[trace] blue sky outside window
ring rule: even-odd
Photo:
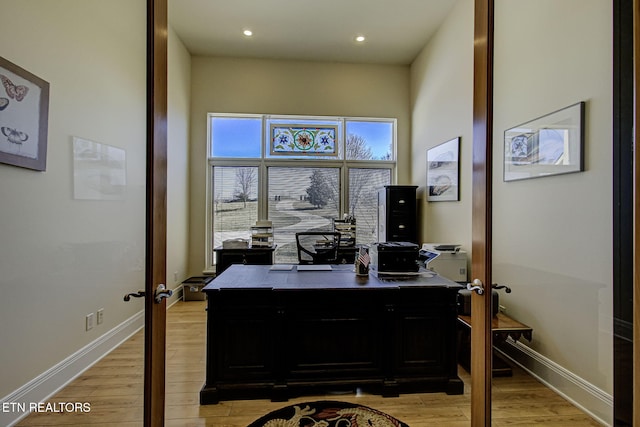
[[[366,141],[366,145],[371,149],[373,155],[373,159],[387,159],[387,155],[390,154],[393,156],[392,149],[393,137],[393,124],[389,122],[353,121],[346,121],[346,129],[347,137],[351,134],[362,137]],[[388,158],[392,161],[393,157]]]
[[[215,158],[251,158],[256,159],[261,158],[261,150],[263,135],[263,121],[261,117],[236,117],[218,116],[211,118],[211,156]],[[390,121],[343,120],[328,120],[300,119],[300,123],[307,125],[337,125],[339,130],[338,135],[341,135],[340,128],[344,122],[348,141],[350,135],[354,135],[363,140],[365,145],[370,151],[370,160],[393,160],[393,154],[394,123]],[[269,118],[266,125],[282,123],[295,124],[298,120],[290,118],[281,118],[275,119]],[[339,157],[342,157],[342,137],[339,141]],[[266,155],[270,158],[269,151],[268,146]],[[354,160],[361,160],[364,158],[358,157]]]
[[[213,117],[211,120],[211,133],[212,157],[235,158],[261,158],[262,121],[260,118],[242,118],[220,117]]]

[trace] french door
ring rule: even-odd
[[[633,0],[633,23],[634,33],[633,37],[634,51],[633,55],[634,93],[634,131],[634,177],[633,204],[634,208],[633,217],[634,228],[633,248],[634,252],[633,267],[634,306],[633,333],[633,366],[637,367],[639,362],[640,348],[640,305],[639,298],[634,297],[640,294],[640,199],[638,195],[640,188],[640,173],[637,168],[640,161],[640,153],[637,147],[640,139],[640,107],[639,103],[640,93],[640,0]],[[635,368],[633,374],[633,425],[640,425],[640,398],[638,390],[640,390],[640,369]]]
[[[146,225],[145,318],[144,426],[164,426],[165,388],[166,299],[163,295],[163,288],[166,281],[166,200],[167,178],[167,0],[147,0],[147,116]]]
[[[494,0],[475,0],[474,63],[473,144],[473,180],[472,277],[477,280],[476,285],[491,284],[492,273],[491,268],[492,235],[491,210],[492,201],[491,174],[492,168],[493,88],[493,32]],[[490,285],[487,285],[483,295],[473,295],[472,300],[473,325],[472,338],[472,426],[491,426],[491,350],[492,346],[490,324],[491,314]],[[633,0],[633,100],[634,139],[633,178],[633,287],[634,291],[633,348],[633,366],[638,366],[640,350],[640,302],[634,297],[640,293],[640,201],[638,194],[640,187],[640,173],[638,166],[640,155],[637,145],[640,136],[640,0]],[[640,373],[640,369],[633,369],[633,425],[640,425]]]
[[[472,255],[471,272],[473,280],[472,305],[471,310],[472,318],[471,345],[472,349],[471,360],[472,390],[471,395],[471,426],[491,426],[492,337],[491,330],[492,312],[491,308],[492,222],[492,180],[493,78],[493,20],[494,0],[475,0],[474,25],[474,86],[473,109],[473,143],[472,176],[473,182],[472,199]]]

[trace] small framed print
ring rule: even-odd
[[[459,201],[459,160],[460,136],[452,139],[427,150],[427,201]]]
[[[5,59],[0,56],[0,78],[2,85],[0,92],[0,162],[3,163],[35,170],[42,171],[46,170],[46,158],[48,125],[49,83]]]
[[[506,130],[504,134],[504,181],[511,181],[584,171],[584,124],[585,102],[580,102],[570,106],[522,124]]]

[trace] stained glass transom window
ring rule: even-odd
[[[271,125],[270,130],[271,141],[270,146],[270,153],[273,155],[291,155],[338,156],[337,144],[338,126],[320,126],[312,125],[308,126],[292,125],[278,125]]]

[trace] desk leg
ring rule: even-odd
[[[459,378],[455,378],[457,379],[449,379],[445,391],[447,395],[459,395],[464,393],[464,382]]]
[[[398,385],[397,381],[393,380],[385,380],[383,383],[382,396],[385,397],[398,397],[399,395],[398,389]]]
[[[458,335],[457,356],[458,364],[464,368],[468,372],[470,372],[470,357],[471,341],[470,328],[459,324],[457,334]]]
[[[205,384],[200,392],[200,404],[203,405],[211,404],[215,404],[219,403],[219,395],[217,387],[210,387]]]
[[[277,384],[272,387],[271,401],[274,402],[284,402],[288,401],[289,398],[288,393],[288,386],[285,384]]]

